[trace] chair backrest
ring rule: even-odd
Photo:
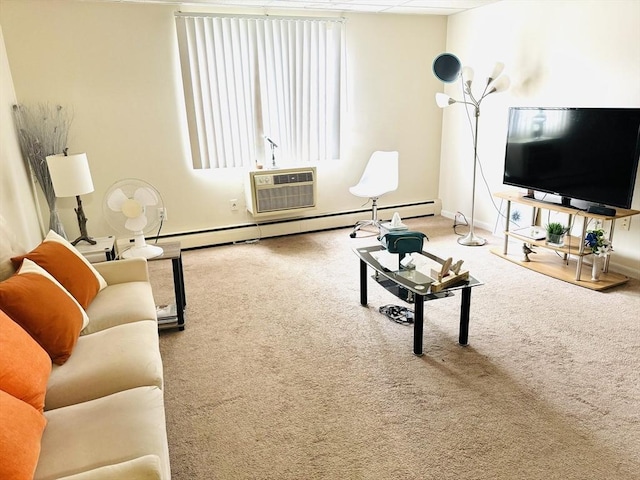
[[[370,158],[358,184],[359,190],[369,192],[368,196],[372,197],[376,197],[385,193],[395,191],[398,187],[398,159],[399,155],[397,151],[374,151]]]

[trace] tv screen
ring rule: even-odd
[[[563,204],[569,204],[574,199],[594,204],[631,209],[632,200],[640,153],[640,108],[552,108],[510,107],[503,180],[504,184],[561,196]]]

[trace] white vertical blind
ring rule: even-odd
[[[216,168],[250,166],[256,159],[265,160],[265,135],[278,143],[278,164],[313,162],[339,157],[340,133],[340,94],[342,63],[343,21],[339,19],[248,17],[177,14],[176,21],[194,168]]]

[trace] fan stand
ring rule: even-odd
[[[122,258],[133,258],[140,257],[148,259],[157,257],[165,253],[161,247],[147,244],[142,232],[136,232],[134,235],[134,245],[126,250],[121,254]]]

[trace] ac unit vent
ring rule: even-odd
[[[314,176],[312,171],[302,171],[304,172],[297,173],[283,174],[273,175],[273,183],[277,185],[282,184],[286,184],[308,182],[313,182],[313,178]]]
[[[316,206],[316,171],[314,166],[304,168],[278,169],[277,172],[253,171],[249,173],[249,184],[247,190],[247,208],[253,216],[284,215],[296,214],[302,211]]]

